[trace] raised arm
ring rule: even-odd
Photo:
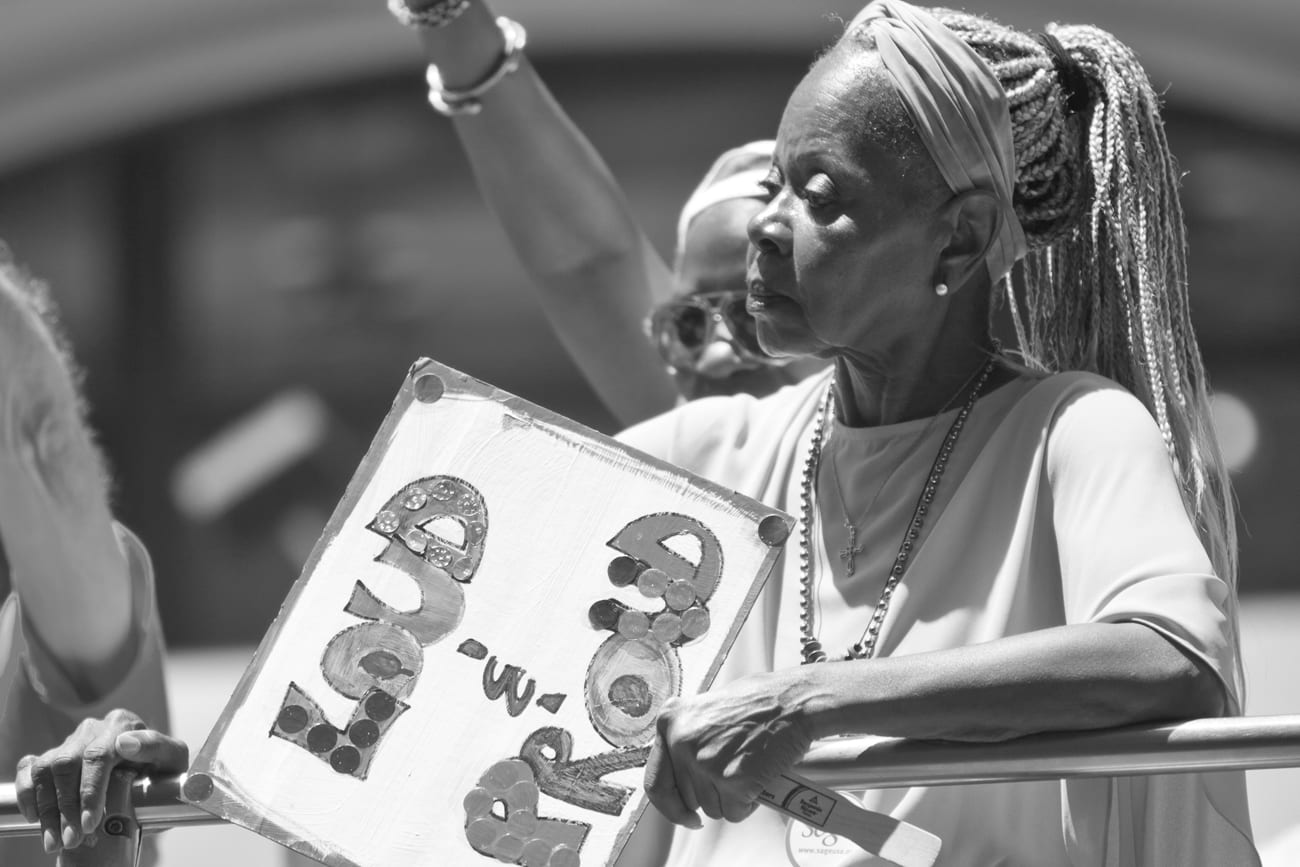
[[[49,673],[68,683],[82,702],[97,700],[122,678],[135,656],[132,587],[129,563],[110,517],[106,471],[86,426],[69,361],[40,310],[45,305],[38,287],[12,265],[0,264],[0,537],[11,583],[20,603],[29,656],[60,670]]]
[[[643,336],[642,324],[653,306],[674,294],[671,268],[654,249],[632,215],[623,194],[603,160],[546,89],[524,54],[516,70],[502,79],[482,97],[480,113],[454,115],[453,122],[485,200],[505,230],[521,262],[538,289],[545,312],[572,357],[603,400],[623,423],[632,423],[672,407],[678,398],[672,380],[656,351]],[[491,9],[480,0],[473,0],[457,18],[442,27],[417,30],[428,58],[437,68],[447,89],[464,90],[482,82],[501,63],[506,44]],[[414,13],[447,5],[446,0],[407,0]]]
[[[0,584],[11,584],[13,592],[0,611],[0,764],[17,763],[25,814],[42,822],[45,852],[76,844],[101,821],[110,768],[101,763],[104,754],[89,749],[84,763],[51,748],[62,738],[83,735],[80,718],[101,715],[119,702],[137,709],[145,718],[131,717],[135,728],[168,725],[162,669],[163,650],[154,597],[152,567],[140,541],[111,519],[107,472],[85,420],[75,370],[43,287],[7,262],[0,262],[0,549]],[[18,865],[34,863],[32,850],[19,841],[0,841],[0,863]],[[112,846],[103,845],[91,856],[63,862],[68,864],[115,863]],[[32,785],[31,774],[56,781],[57,785]],[[79,809],[76,796],[85,786],[87,810]]]

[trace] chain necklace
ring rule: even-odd
[[[885,584],[868,625],[859,640],[850,647],[844,658],[848,660],[869,658],[873,656],[880,631],[894,592],[904,573],[949,459],[966,421],[996,364],[997,346],[983,367],[969,397],[949,428],[934,461]],[[804,664],[823,662],[828,658],[814,632],[813,569],[811,560],[813,512],[813,494],[826,435],[827,421],[834,409],[834,381],[833,377],[817,408],[816,421],[802,478],[800,528],[801,594],[801,645]],[[856,533],[851,529],[849,554],[840,554],[847,560],[861,549],[853,550]]]
[[[864,551],[866,545],[857,543],[858,529],[856,523],[851,520],[847,500],[844,495],[838,472],[836,452],[833,448],[830,452],[831,471],[834,489],[842,512],[842,524],[847,531],[848,537],[845,546],[837,554],[844,563],[848,577],[854,575],[856,570],[856,557]],[[864,519],[871,513],[880,496],[899,469],[912,457],[931,430],[937,417],[948,409],[946,405],[929,423],[888,474],[862,513]]]
[[[850,510],[840,482],[836,451],[832,448],[830,455],[833,486],[841,508],[843,517],[842,523],[849,535],[845,547],[838,552],[839,557],[845,564],[847,576],[853,576],[856,570],[856,556],[864,551],[865,545],[857,544],[858,528],[850,516]],[[902,457],[889,472],[862,513],[864,519],[870,514],[881,494],[898,471],[919,449],[942,414],[947,411],[956,399],[983,371],[982,367],[972,373],[957,390],[929,420],[922,431],[909,446]]]

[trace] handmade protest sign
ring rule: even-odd
[[[644,806],[641,779],[656,716],[668,698],[699,692],[710,684],[790,532],[792,519],[436,363],[422,359],[413,367],[377,437],[244,677],[190,770],[184,796],[202,808],[331,865],[488,865],[498,862],[544,867],[612,864]]]

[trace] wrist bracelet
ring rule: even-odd
[[[515,21],[502,16],[496,22],[505,42],[503,53],[497,64],[482,81],[467,89],[453,90],[443,86],[440,72],[434,64],[428,65],[426,77],[429,88],[428,101],[435,111],[447,117],[476,114],[482,110],[481,98],[502,80],[517,69],[526,43],[527,34],[523,27]]]
[[[455,20],[469,7],[471,0],[447,0],[427,9],[417,12],[410,9],[405,0],[388,0],[389,11],[405,26],[413,28],[437,28],[445,26]]]

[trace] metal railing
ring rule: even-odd
[[[1162,774],[1253,769],[1300,767],[1300,715],[1206,719],[1173,724],[1136,726],[1117,729],[1037,735],[994,744],[982,744],[866,738],[841,739],[816,743],[798,770],[813,781],[831,787],[859,789]],[[137,780],[131,793],[137,821],[145,832],[186,825],[218,824],[221,820],[179,799],[184,775]],[[40,834],[40,825],[28,822],[18,811],[13,783],[0,783],[0,837]]]

